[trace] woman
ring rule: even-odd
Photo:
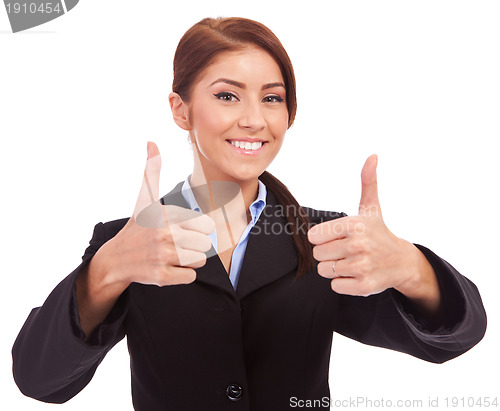
[[[175,123],[188,132],[194,155],[193,174],[159,201],[158,185],[161,162],[157,147],[150,142],[143,184],[132,218],[97,224],[81,265],[55,288],[42,307],[32,310],[13,348],[14,376],[23,393],[46,402],[65,402],[87,385],[106,353],[127,334],[131,363],[133,403],[137,410],[283,410],[308,401],[318,407],[329,407],[328,369],[332,335],[334,331],[368,344],[394,349],[433,362],[444,362],[467,351],[483,337],[487,320],[476,286],[425,247],[413,245],[393,235],[383,223],[377,193],[376,156],[369,157],[363,169],[359,216],[350,216],[300,207],[284,185],[265,171],[279,151],[287,129],[293,124],[296,110],[295,81],[291,63],[279,40],[264,26],[248,19],[203,19],[184,34],[175,53],[173,90],[169,99]]]

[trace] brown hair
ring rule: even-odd
[[[252,20],[243,18],[205,18],[190,28],[181,39],[177,47],[174,58],[174,76],[172,89],[186,102],[190,101],[192,89],[204,71],[220,53],[239,50],[250,44],[258,47],[268,52],[274,59],[280,68],[286,86],[286,101],[288,113],[288,127],[292,126],[295,116],[297,107],[295,78],[292,64],[286,51],[281,43],[271,30],[262,24]],[[279,203],[286,208],[288,224],[291,229],[298,256],[298,262],[297,275],[300,276],[314,266],[312,247],[307,238],[307,233],[298,227],[309,227],[309,220],[304,211],[283,183],[265,170],[259,177],[269,190],[275,194]]]
[[[205,68],[209,66],[220,53],[231,51],[240,50],[250,43],[268,52],[275,60],[280,68],[286,87],[286,99],[289,119],[288,128],[292,125],[294,120],[297,106],[295,77],[292,65],[288,55],[278,38],[264,25],[252,20],[241,18],[205,18],[190,28],[180,40],[174,58],[174,70],[173,91],[180,95],[183,100],[189,102],[191,95],[192,87],[196,84]]]

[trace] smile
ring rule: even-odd
[[[253,142],[243,141],[231,140],[228,142],[234,146],[241,149],[248,150],[252,150],[252,151],[260,149],[265,142],[259,141]]]

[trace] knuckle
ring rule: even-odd
[[[156,272],[155,281],[158,286],[164,286],[173,285],[174,283],[172,276],[171,267],[166,266],[159,268]]]
[[[161,243],[166,241],[168,237],[167,231],[163,229],[157,229],[155,230],[154,230],[152,235],[153,237],[153,241],[156,243]]]
[[[178,249],[175,247],[169,247],[167,248],[168,252],[167,262],[171,265],[178,265],[180,261],[180,258]]]
[[[359,291],[360,295],[365,297],[370,295],[374,292],[376,285],[376,281],[371,277],[366,277],[361,281]]]
[[[359,236],[358,241],[359,253],[367,254],[370,250],[370,243],[369,239],[365,236]]]
[[[156,265],[156,264],[160,263],[165,260],[165,255],[164,251],[162,247],[154,247],[149,250],[148,257],[151,262]]]
[[[165,283],[167,276],[166,267],[157,266],[152,269],[150,274],[151,276],[150,283],[160,286],[165,285]]]
[[[363,234],[366,230],[366,226],[364,222],[360,221],[359,221],[355,223],[353,227],[354,234]]]
[[[370,264],[365,260],[367,259],[363,259],[358,266],[358,271],[361,276],[365,278],[369,278],[369,274],[371,273],[371,268]]]
[[[349,241],[346,246],[348,254],[356,254],[358,251],[359,245],[358,247],[358,242],[356,239],[352,239],[354,240]]]
[[[168,247],[162,247],[157,250],[156,255],[156,262],[160,264],[173,265],[175,265],[177,258],[177,252],[175,248],[170,246]]]
[[[355,237],[347,244],[348,252],[352,254],[356,254],[363,253],[365,249],[365,242],[363,238],[359,237]]]

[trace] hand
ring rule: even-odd
[[[208,236],[215,228],[213,220],[206,215],[176,206],[164,206],[159,201],[159,181],[161,165],[161,156],[155,143],[148,143],[148,156],[142,185],[133,215],[117,235],[105,243],[95,254],[86,268],[80,272],[76,280],[76,295],[81,327],[87,340],[95,328],[105,319],[124,290],[133,282],[161,286],[192,283],[196,277],[195,268],[202,267],[206,261],[205,251],[210,250],[211,242]]]
[[[372,155],[366,161],[361,174],[362,190],[358,216],[346,217],[319,224],[311,228],[308,233],[309,241],[315,245],[313,252],[314,258],[319,261],[318,272],[321,276],[332,279],[331,288],[338,293],[359,296],[366,296],[379,293],[391,287],[396,288],[411,298],[422,300],[432,288],[434,299],[437,286],[432,268],[423,255],[414,245],[397,237],[388,229],[383,220],[378,195],[376,169],[378,156]],[[431,288],[426,287],[429,283]]]
[[[148,147],[148,157],[144,174],[144,178],[133,215],[119,233],[101,247],[92,260],[94,267],[99,266],[101,272],[106,274],[106,283],[116,283],[126,287],[132,282],[162,286],[192,283],[196,277],[195,268],[202,267],[206,262],[205,252],[211,248],[211,242],[208,236],[216,228],[213,220],[206,215],[184,208],[172,205],[164,206],[159,201],[159,183],[161,164],[161,157],[156,144],[149,142]]]

